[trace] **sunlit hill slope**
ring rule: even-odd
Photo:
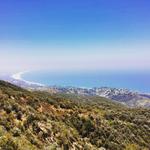
[[[147,150],[150,149],[150,110],[145,108],[136,108],[132,109],[104,98],[93,96],[83,96],[67,94],[51,94],[44,92],[31,92],[18,87],[4,81],[0,81],[0,150],[53,150],[57,149],[68,150],[98,150],[96,149],[105,150],[138,150],[143,149]]]

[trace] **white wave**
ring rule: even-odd
[[[22,77],[22,75],[30,71],[22,71],[24,72],[19,72],[12,75],[11,77],[14,79],[19,80],[23,80]]]
[[[14,80],[19,80],[31,85],[45,86],[45,85],[40,83],[28,81],[23,79],[22,76],[24,74],[29,72],[31,71],[21,71],[23,72],[19,72],[12,75],[11,78],[16,79]]]

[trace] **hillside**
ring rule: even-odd
[[[142,108],[136,108],[132,109],[98,96],[81,96],[73,94],[50,94],[46,92],[37,92],[39,91],[32,92],[28,91],[6,82],[0,80],[0,150],[71,150],[134,150],[146,150],[150,149],[150,109]]]
[[[52,86],[46,86],[28,82],[29,81],[19,80],[15,79],[9,76],[3,76],[5,77],[0,77],[1,80],[4,80],[11,83],[23,88],[30,90],[36,91],[37,90],[42,91],[46,91],[50,93],[58,93],[75,94],[81,96],[98,96],[107,98],[111,100],[116,101],[127,106],[132,107],[141,107],[150,108],[150,94],[145,94],[138,92],[132,91],[127,89],[119,88],[102,87],[88,88],[70,87]]]
[[[81,96],[97,96],[104,97],[111,100],[116,101],[127,106],[132,107],[141,107],[150,108],[150,94],[145,94],[138,92],[132,91],[127,89],[119,88],[102,87],[88,88],[72,87],[52,86],[40,85],[38,84],[22,80],[18,80],[13,78],[9,76],[6,76],[2,77],[1,75],[0,80],[4,80],[18,86],[29,90],[37,91],[45,91],[51,93],[58,93],[75,94]]]
[[[127,89],[117,88],[102,87],[98,88],[92,88],[88,89],[86,88],[68,87],[50,87],[44,88],[46,87],[40,87],[39,89],[43,91],[45,91],[59,93],[73,94],[85,96],[98,96],[107,98],[111,100],[116,101],[127,106],[132,107],[145,107],[149,108],[150,106],[150,95],[148,94],[140,94],[142,93],[132,91]],[[36,87],[35,88],[36,90]]]

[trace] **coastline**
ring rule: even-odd
[[[19,72],[12,75],[11,76],[12,79],[22,81],[26,83],[27,84],[32,85],[43,86],[44,88],[45,85],[40,83],[29,81],[23,79],[22,76],[26,73],[31,72],[29,71],[21,71],[23,72]]]
[[[144,94],[150,95],[150,93],[146,91],[142,91],[126,87],[125,88],[123,87],[107,86],[95,86],[91,87],[93,86],[90,87],[86,86],[88,87],[84,86],[77,85],[75,86],[73,85],[69,86],[71,85],[67,85],[59,84],[61,85],[57,84],[49,84],[51,85],[44,84],[37,82],[25,80],[23,77],[24,74],[32,72],[32,71],[27,70],[25,71],[17,72],[13,74],[8,76],[9,78],[15,81],[20,81],[25,82],[23,83],[29,86],[33,85],[31,86],[48,87],[57,87],[61,88],[59,87],[66,88],[70,88],[68,87],[76,88],[87,89],[100,88],[104,87],[120,89],[126,90],[124,89],[134,92]]]

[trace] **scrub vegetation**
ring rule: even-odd
[[[100,97],[70,95],[64,94],[51,94],[44,92],[34,92],[28,91],[3,81],[0,81],[0,150],[99,150],[149,150],[150,148],[150,109],[142,108],[128,108],[122,105]]]

